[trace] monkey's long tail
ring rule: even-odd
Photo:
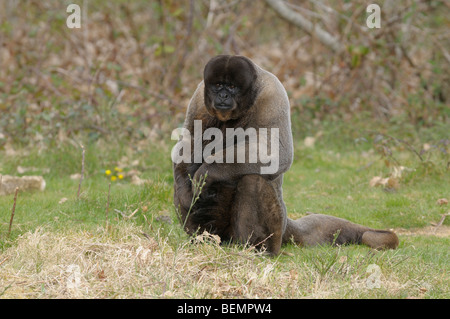
[[[357,224],[351,222],[344,219],[322,214],[311,214],[296,220],[288,219],[286,229],[283,238],[283,242],[292,242],[304,246],[310,246],[328,244],[336,244],[340,245],[347,244],[364,244],[375,249],[394,249],[398,247],[399,241],[397,235],[391,231],[385,230],[379,230],[373,229]]]

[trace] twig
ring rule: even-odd
[[[136,210],[135,210],[128,216],[124,213],[121,211],[117,209],[114,209],[115,212],[119,214],[126,220],[130,219],[136,214],[139,209],[138,207]]]
[[[194,12],[194,1],[190,0],[189,7],[189,11],[187,19],[186,34],[183,40],[181,41],[178,52],[182,52],[177,56],[177,61],[175,65],[176,75],[172,78],[170,86],[170,91],[173,92],[180,78],[180,75],[183,70],[185,63],[186,58],[189,50],[189,46],[187,45],[192,33],[192,29]]]
[[[261,241],[254,245],[252,246],[256,247],[262,244],[267,241],[267,240],[273,236],[273,233],[270,234],[270,235],[265,238]]]
[[[115,212],[119,214],[124,218],[127,218],[126,214],[125,214],[121,211],[117,209],[114,209]]]
[[[152,223],[148,222],[148,220],[145,214],[141,215],[143,216],[146,222],[149,226],[152,231],[153,229]],[[177,214],[179,214],[178,211],[177,212],[176,210]],[[152,219],[153,221],[153,218]]]
[[[126,82],[120,81],[116,81],[117,83],[118,84],[122,86],[140,91],[145,97],[150,96],[156,99],[163,100],[161,101],[166,101],[173,106],[178,107],[182,107],[182,105],[169,97],[161,93],[157,93],[150,90],[146,87],[128,83]]]
[[[152,239],[149,235],[144,232],[141,232],[141,233],[144,237],[150,241],[152,241]]]
[[[302,29],[306,32],[311,35],[315,35],[320,42],[334,51],[339,53],[345,50],[345,46],[340,43],[338,38],[335,37],[318,26],[311,22],[298,12],[295,12],[288,8],[284,2],[279,0],[265,0],[266,3],[279,15],[286,20],[290,22],[298,27]]]
[[[108,226],[108,217],[110,201],[110,196],[111,182],[109,183],[108,192],[107,203],[105,215],[106,215],[105,221],[106,219],[106,229]]]
[[[450,212],[447,213],[442,215],[441,219],[440,220],[435,226],[434,232],[436,232],[437,228],[441,226],[445,220],[447,216],[450,216]]]
[[[371,130],[367,130],[367,132],[372,133],[374,133],[388,138],[406,146],[408,149],[409,150],[417,156],[420,160],[422,162],[424,161],[422,157],[410,144],[405,141],[383,133],[376,131]]]
[[[12,210],[10,222],[9,224],[8,237],[10,236],[12,225],[15,213],[16,203],[18,193],[19,189],[17,186],[15,190],[14,202]]]
[[[205,184],[206,184],[207,173],[206,171],[205,175],[201,175],[199,178],[198,182],[194,181],[188,173],[188,175],[191,182],[194,187],[193,197],[192,197],[190,206],[183,223],[183,229],[185,229],[186,224],[192,209],[195,204],[199,198],[202,192],[202,190]]]
[[[450,63],[450,53],[447,51],[443,45],[441,45],[440,41],[439,41],[432,37],[433,43],[441,50],[444,57],[447,62]]]
[[[0,265],[1,265],[5,262],[11,257],[9,256],[7,256],[7,257],[3,259],[0,263]]]
[[[132,212],[128,217],[127,215],[127,219],[131,219],[136,213],[139,209],[138,207],[136,210]]]
[[[81,143],[80,145],[82,149],[82,161],[81,174],[79,184],[77,195],[77,199],[79,199],[80,195],[81,186],[84,176],[84,170],[85,164],[84,166],[85,160],[85,149],[83,145]]]

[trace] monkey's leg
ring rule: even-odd
[[[377,230],[353,223],[344,219],[326,215],[318,214],[311,214],[296,220],[288,219],[287,227],[283,238],[283,242],[289,242],[292,238],[295,243],[307,246],[311,246],[321,244],[364,244],[376,249],[395,249],[399,244],[398,238],[393,232],[384,230]]]
[[[239,182],[237,186],[237,190],[232,208],[232,219],[231,223],[233,240],[242,243],[248,242],[252,245],[265,246],[269,254],[274,255],[279,254],[282,241],[282,232],[285,215],[276,193],[272,185],[259,175],[245,175]]]

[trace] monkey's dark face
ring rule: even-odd
[[[239,88],[234,85],[235,84],[222,82],[218,82],[215,84],[211,85],[209,89],[212,94],[212,98],[214,98],[213,103],[214,107],[218,110],[223,111],[228,111],[236,108],[236,103],[235,101],[236,97],[239,93]]]
[[[204,78],[205,88],[204,97],[206,107],[209,113],[217,118],[221,121],[227,121],[231,119],[237,119],[247,112],[249,108],[253,105],[257,91],[255,84],[256,76],[256,71],[252,62],[246,58],[239,56],[219,55],[208,62],[204,70]]]

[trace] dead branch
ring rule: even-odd
[[[16,187],[15,192],[14,201],[11,216],[9,226],[8,233],[8,237],[10,236],[12,225],[15,213],[16,203],[18,193],[19,189],[20,188]]]
[[[5,257],[0,263],[1,266],[4,262],[5,262],[11,257],[9,256]]]
[[[342,52],[344,50],[344,46],[340,43],[338,39],[307,19],[301,14],[293,11],[287,7],[283,0],[265,0],[266,3],[279,15],[284,19],[290,22],[303,30],[309,34],[315,36],[323,44],[334,51],[338,53]]]
[[[447,216],[450,216],[450,212],[446,212],[448,213],[442,215],[440,221],[435,225],[436,229],[435,230],[443,224]]]
[[[382,133],[377,131],[367,130],[367,132],[372,133],[374,133],[395,141],[400,144],[402,144],[410,151],[414,154],[419,158],[421,162],[424,162],[424,160],[420,154],[420,153],[415,150],[410,144],[405,141],[401,139],[396,138],[387,134]]]
[[[84,176],[84,170],[85,164],[84,166],[85,160],[85,149],[83,145],[81,143],[80,145],[82,149],[82,161],[81,174],[78,189],[77,195],[77,199],[79,199],[80,195],[81,186]]]
[[[178,107],[176,108],[181,108],[184,106],[165,95],[161,93],[157,93],[149,90],[150,89],[142,86],[132,84],[122,81],[116,81],[119,85],[137,90],[144,94],[144,95],[153,97],[153,98],[161,100],[166,101],[173,106]]]
[[[111,186],[111,182],[109,183],[108,192],[107,203],[105,215],[106,229],[108,229],[108,217],[110,201],[110,194]]]

